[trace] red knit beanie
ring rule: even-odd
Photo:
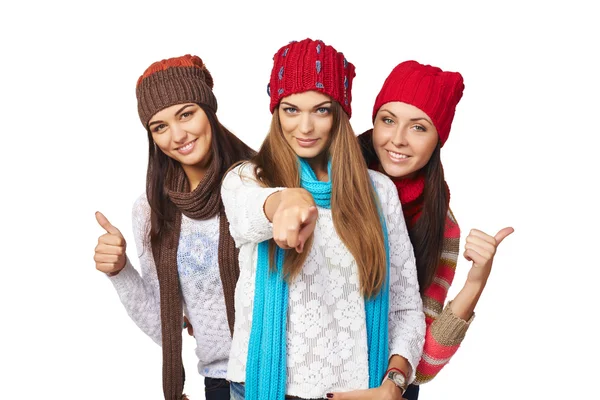
[[[439,68],[429,65],[423,65],[415,61],[405,61],[395,67],[385,81],[376,99],[373,110],[373,121],[381,106],[389,102],[400,101],[415,106],[427,114],[431,119],[438,132],[442,146],[448,138],[456,107],[462,96],[464,88],[463,78],[460,73],[443,71]]]
[[[138,111],[142,124],[146,127],[152,116],[163,109],[177,104],[188,103],[198,103],[206,105],[216,112],[217,108],[217,101],[212,91],[213,85],[213,79],[200,57],[189,55],[161,60],[150,65],[138,80],[136,87],[136,94],[138,102]]]
[[[329,96],[340,104],[349,117],[351,116],[351,96],[352,82],[355,75],[355,68],[353,64],[347,61],[343,54],[331,46],[326,45],[320,40],[307,39],[298,42],[294,41],[280,48],[273,57],[274,63],[268,88],[268,93],[271,99],[270,104],[270,110],[272,114],[282,98],[297,93],[314,90]]]

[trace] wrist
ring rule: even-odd
[[[393,382],[389,379],[385,379],[382,384],[381,387],[385,392],[386,393],[390,393],[388,394],[393,395],[393,397],[398,399],[402,399],[404,392],[406,391],[399,387]]]
[[[402,397],[408,386],[408,381],[406,373],[400,369],[395,367],[390,367],[386,372],[381,387],[391,384],[396,387]]]
[[[126,266],[128,261],[127,262],[127,258],[121,267],[110,272],[106,272],[105,274],[109,277],[113,277],[119,274]]]
[[[282,189],[284,190],[277,191],[270,194],[265,200],[263,207],[263,212],[265,216],[269,222],[273,222],[273,219],[275,212],[281,203],[283,192],[289,189]]]
[[[110,272],[109,272],[105,274],[109,277],[113,277],[117,275],[122,271],[124,267],[122,268],[121,268],[117,270]]]
[[[481,294],[485,287],[487,282],[487,278],[485,281],[476,282],[472,282],[467,280],[463,288],[463,291],[474,298],[478,298]]]
[[[282,194],[282,199],[288,199],[292,197],[299,197],[303,199],[307,199],[312,198],[312,195],[306,189],[302,188],[286,188],[281,192]]]
[[[478,302],[486,283],[466,282],[462,289],[451,303],[450,306],[453,314],[459,318],[467,321],[472,317],[474,310]]]

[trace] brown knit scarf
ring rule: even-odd
[[[164,231],[157,246],[153,246],[153,253],[157,269],[160,291],[163,360],[163,389],[166,400],[179,400],[183,398],[184,372],[181,353],[182,349],[182,325],[183,321],[182,302],[177,269],[177,254],[180,232],[182,213],[193,219],[205,220],[213,217],[218,213],[220,222],[219,235],[218,261],[223,288],[230,331],[233,333],[234,319],[234,289],[239,276],[238,251],[229,231],[229,226],[220,197],[220,180],[217,162],[211,162],[205,176],[196,189],[191,192],[187,178],[182,168],[178,164],[167,173],[168,187],[165,188],[170,199],[177,208],[172,228]]]

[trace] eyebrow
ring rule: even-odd
[[[331,100],[327,100],[312,107],[314,109],[319,108],[327,104],[331,105],[332,103],[332,101]],[[291,107],[297,108],[301,108],[289,102],[283,102],[282,100],[281,104],[285,104]]]
[[[186,108],[194,106],[194,104],[186,104],[178,110],[175,114],[175,116],[177,116],[183,112]],[[147,126],[149,127],[155,124],[159,123],[163,123],[163,121],[159,120],[155,120],[157,121],[153,121]]]
[[[432,125],[434,124],[428,119],[423,117],[418,117],[416,118],[412,118],[408,121],[414,122],[422,120],[427,122]],[[386,109],[381,109],[381,111],[383,111],[387,112],[393,116],[393,117],[398,118],[394,113]]]

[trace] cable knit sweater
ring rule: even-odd
[[[194,220],[183,215],[177,258],[179,280],[184,304],[184,311],[194,329],[194,336],[197,344],[198,370],[201,375],[213,378],[225,378],[227,374],[227,366],[231,344],[231,336],[228,324],[225,303],[218,262],[219,222],[218,215],[208,220]],[[128,259],[124,269],[110,279],[128,313],[141,330],[149,336],[158,344],[162,343],[161,330],[159,284],[154,260],[150,246],[148,235],[150,224],[150,208],[145,194],[138,198],[134,205],[132,214],[134,235],[141,268],[141,276]]]
[[[368,389],[368,357],[364,299],[359,290],[359,276],[355,260],[337,235],[333,223],[331,210],[319,207],[313,245],[300,274],[289,287],[287,342],[287,377],[286,394],[306,398],[323,398],[329,392]],[[236,313],[234,334],[228,370],[228,379],[235,382],[244,382],[253,306],[258,243],[272,238],[272,225],[265,216],[263,206],[268,196],[283,188],[263,188],[256,182],[253,165],[239,166],[227,174],[222,185],[222,197],[232,236],[240,250],[240,275],[235,294]],[[400,354],[411,363],[414,372],[421,357],[425,331],[425,322],[419,290],[413,251],[408,235],[396,189],[390,179],[376,171],[369,171],[379,197],[388,228],[390,243],[390,291],[389,342],[390,354]]]

